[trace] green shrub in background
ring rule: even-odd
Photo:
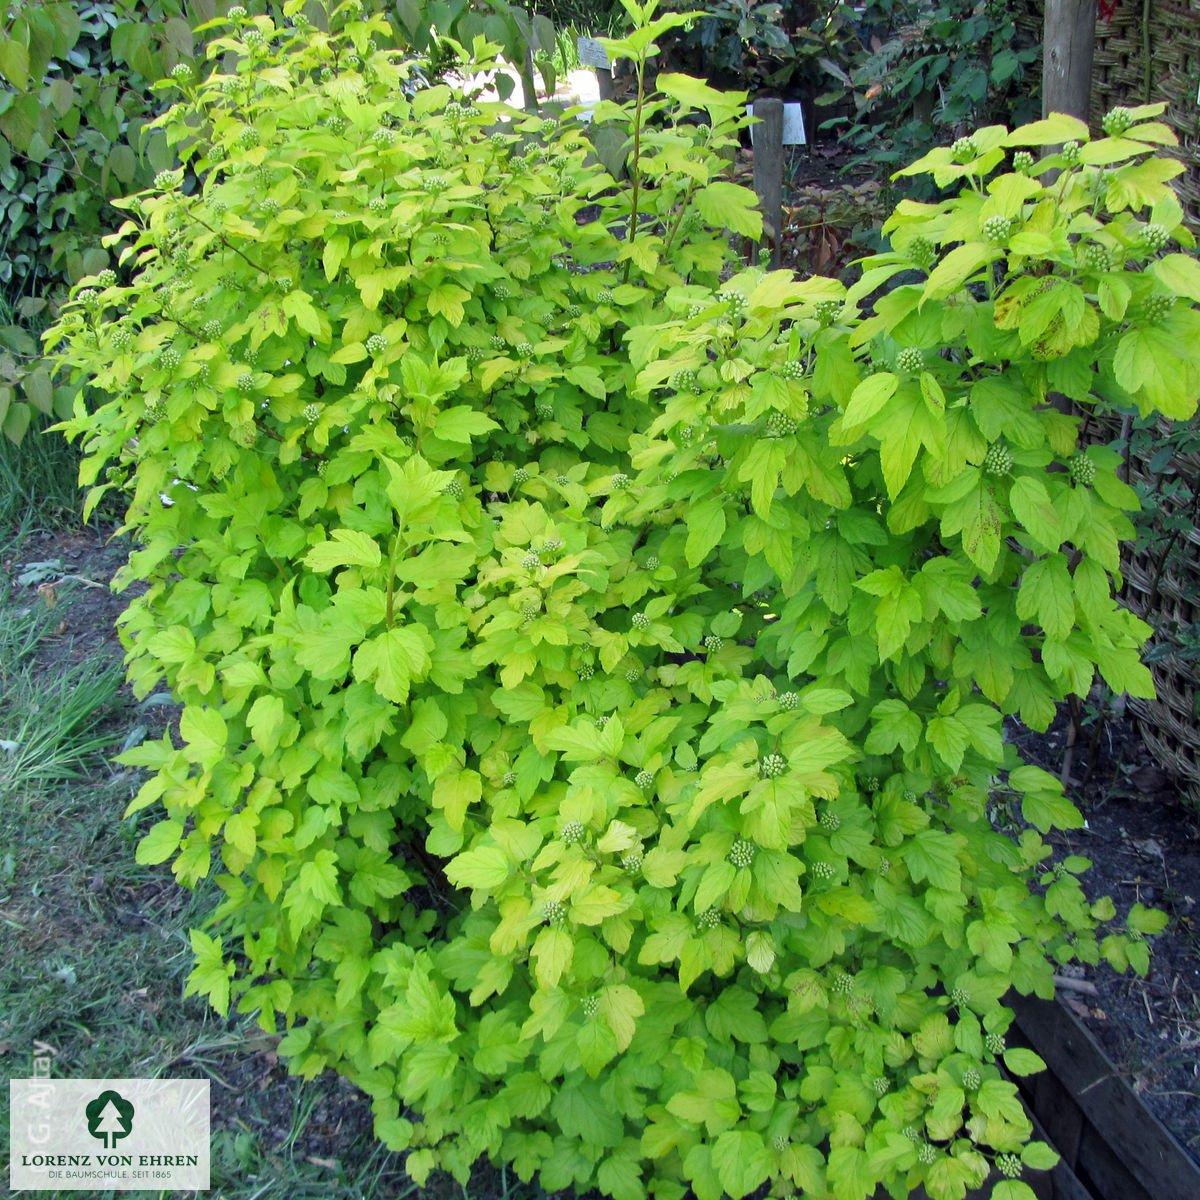
[[[0,42],[0,212],[4,234],[0,244],[0,285],[10,313],[0,324],[0,431],[19,444],[36,412],[62,417],[70,413],[72,391],[54,388],[37,352],[36,334],[52,319],[67,286],[106,262],[98,240],[119,219],[110,201],[148,186],[156,173],[179,165],[163,134],[148,127],[165,105],[154,85],[175,70],[192,70],[205,56],[191,29],[229,6],[226,0],[53,0],[49,3],[10,7]],[[437,70],[452,63],[441,49],[444,36],[469,44],[482,33],[526,73],[526,92],[533,97],[532,66],[525,72],[527,49],[550,90],[554,88],[554,27],[547,18],[498,0],[475,5],[465,0],[406,0],[394,5],[373,0],[369,8],[396,12],[398,43],[425,55]],[[279,5],[251,0],[250,11],[279,13]],[[501,75],[497,86],[511,91],[511,78]],[[313,3],[310,17],[320,20],[322,8]]]
[[[115,215],[106,202],[148,184],[155,170],[173,165],[163,136],[150,137],[142,154],[141,136],[146,123],[162,109],[150,90],[153,83],[192,55],[191,8],[180,0],[157,0],[149,5],[107,0],[86,3],[59,1],[43,5],[18,7],[10,16],[0,47],[0,72],[6,85],[0,92],[0,203],[5,211],[5,239],[0,251],[0,281],[11,296],[36,300],[49,283],[76,280],[95,265],[99,235],[112,226]],[[216,5],[209,1],[207,17],[212,17]]]
[[[693,79],[659,75],[663,99],[597,107],[595,121],[626,130],[628,182],[619,184],[591,159],[581,134],[436,85],[404,99],[405,78],[380,21],[344,4],[327,33],[238,15],[211,44],[232,69],[188,84],[161,126],[200,182],[192,193],[169,171],[129,204],[118,263],[83,283],[48,343],[84,396],[66,432],[84,440],[90,501],[119,488],[139,544],[121,581],[148,583],[121,626],[137,691],[166,682],[184,705],[178,733],[123,756],[153,772],[130,808],[166,807],[137,854],[190,884],[214,872],[226,897],[207,932],[195,930],[191,989],[258,1015],[299,1074],[341,1070],[373,1097],[379,1135],[419,1181],[440,1165],[462,1180],[483,1155],[552,1190],[596,1187],[619,1200],[774,1193],[861,1200],[877,1187],[954,1200],[992,1174],[996,1200],[1029,1200],[1020,1172],[1052,1165],[1001,1070],[1036,1071],[1037,1056],[1005,1045],[1007,988],[1050,995],[1055,965],[1076,959],[1144,969],[1162,914],[1084,900],[1079,856],[1054,861],[1042,834],[1082,822],[1057,783],[1002,742],[1002,713],[1044,729],[1060,697],[1087,690],[1096,667],[1114,688],[1148,692],[1137,649],[1146,631],[1111,596],[1131,496],[1104,450],[1075,451],[1076,422],[1045,403],[1052,388],[1088,403],[1094,390],[1182,414],[1200,393],[1200,265],[1168,243],[1191,244],[1167,181],[1180,165],[1154,154],[1171,136],[1142,109],[1124,115],[1120,135],[1085,144],[1086,128],[1061,116],[1014,132],[991,126],[915,165],[958,193],[936,206],[903,205],[889,223],[893,242],[854,285],[732,268],[726,231],[754,235],[753,195],[723,178],[740,106]],[[635,31],[609,48],[643,68],[659,36],[683,19],[627,2]]]
[[[695,14],[695,21],[664,39],[663,67],[704,77],[715,86],[745,90],[754,95],[780,96],[790,100],[807,99],[829,83],[830,62],[849,64],[858,41],[855,31],[860,15],[849,5],[833,0],[813,4],[767,0],[720,0],[716,4],[687,0],[678,7]]]
[[[1028,74],[1040,51],[1030,36],[1017,25],[1017,7],[985,0],[939,0],[932,4],[910,0],[871,0],[856,13],[863,40],[846,56],[828,55],[821,61],[828,72],[827,84],[836,80],[841,86],[818,98],[821,104],[852,107],[852,114],[832,119],[842,144],[856,151],[856,164],[870,165],[884,173],[895,170],[939,141],[951,139],[991,119],[1017,124],[1030,120],[1040,109],[1040,80]],[[908,180],[910,186],[928,181]]]
[[[54,389],[37,353],[36,331],[45,326],[66,286],[106,260],[97,243],[117,217],[109,201],[148,184],[156,171],[173,164],[163,135],[145,137],[147,122],[162,110],[150,86],[179,63],[190,61],[194,44],[188,18],[194,8],[213,16],[215,0],[156,0],[149,4],[117,0],[56,0],[50,3],[9,7],[0,45],[0,212],[5,236],[0,241],[0,284],[12,313],[0,329],[0,427],[12,442],[20,442],[36,412],[64,417],[71,410],[71,390]]]

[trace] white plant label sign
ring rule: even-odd
[[[803,145],[807,144],[806,132],[803,115],[803,106],[799,102],[789,102],[784,104],[782,145]],[[758,125],[750,126],[751,144],[754,146]],[[754,104],[749,104],[747,108],[750,115],[754,115]]]
[[[610,69],[610,64],[606,50],[598,40],[584,36],[579,36],[577,40],[578,52],[581,66],[599,69]]]

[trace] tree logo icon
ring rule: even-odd
[[[134,1113],[134,1105],[112,1089],[103,1092],[85,1106],[88,1131],[92,1136],[102,1141],[106,1149],[113,1150],[116,1140],[127,1136],[131,1132]]]

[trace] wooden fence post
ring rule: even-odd
[[[1086,122],[1089,115],[1096,17],[1095,0],[1046,0],[1043,43],[1043,117],[1057,111],[1072,115]]]
[[[764,219],[764,244],[770,246],[770,267],[773,271],[781,266],[783,146],[783,101],[773,98],[754,101],[753,115],[761,121],[753,127],[753,141],[754,187]]]
[[[613,92],[611,64],[604,48],[596,39],[580,35],[577,39],[577,48],[581,66],[593,68],[597,79],[599,100],[612,100]]]

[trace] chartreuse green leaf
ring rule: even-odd
[[[434,643],[425,629],[406,625],[393,627],[364,642],[354,653],[353,662],[354,675],[358,680],[374,683],[377,692],[386,699],[398,704],[403,703],[408,697],[412,681],[423,677],[432,665],[430,654]]]
[[[769,1177],[774,1167],[773,1159],[760,1134],[749,1130],[729,1130],[719,1135],[712,1149],[712,1160],[722,1187],[727,1194],[737,1200],[754,1190]]]
[[[1071,115],[1057,112],[1043,119],[1027,124],[1009,134],[1004,140],[1004,145],[1011,147],[1031,147],[1056,146],[1069,141],[1085,142],[1090,138],[1090,130],[1086,123]]]
[[[1015,1075],[1029,1075],[1045,1070],[1046,1064],[1035,1052],[1022,1048],[1011,1048],[1005,1050],[1003,1058],[1006,1069]]]
[[[1060,1160],[1060,1155],[1044,1142],[1035,1141],[1027,1144],[1021,1151],[1021,1160],[1024,1165],[1034,1170],[1051,1170]]]
[[[1014,482],[1009,494],[1009,500],[1014,516],[1035,539],[1042,550],[1056,550],[1063,540],[1061,519],[1052,502],[1044,484],[1037,477],[1023,476]]]
[[[159,821],[147,834],[140,839],[136,852],[136,861],[142,865],[155,865],[166,861],[178,848],[183,832],[183,826],[181,822],[174,820]]]
[[[837,1145],[830,1150],[827,1169],[829,1186],[837,1200],[863,1200],[870,1195],[874,1185],[874,1176],[867,1153],[856,1145]]]
[[[1200,262],[1193,256],[1181,254],[1169,254],[1150,263],[1147,270],[1162,283],[1170,292],[1194,301],[1200,301]]]
[[[720,1069],[705,1070],[698,1076],[695,1089],[677,1093],[666,1101],[667,1110],[687,1123],[697,1126],[702,1125],[712,1134],[730,1129],[740,1116],[741,1110],[736,1098],[736,1083],[728,1073]]]
[[[1127,921],[1128,928],[1144,935],[1151,935],[1159,933],[1165,928],[1168,922],[1168,917],[1166,913],[1160,910],[1147,909],[1139,903],[1135,903],[1128,914]]]
[[[992,1192],[992,1200],[1036,1200],[1036,1194],[1029,1185],[1019,1180],[1003,1180],[995,1185]]]
[[[230,980],[234,972],[234,964],[224,962],[221,938],[213,938],[198,930],[190,930],[189,939],[196,962],[188,977],[184,995],[198,994],[207,996],[215,1009],[223,1016],[228,1013],[230,994]]]
[[[712,497],[698,504],[688,524],[688,532],[685,553],[688,566],[698,566],[718,543],[725,531],[726,520],[721,497]]]
[[[370,567],[378,566],[381,561],[381,552],[374,539],[356,529],[334,529],[329,539],[313,546],[304,559],[305,565],[316,571],[326,571],[342,566],[356,565]]]
[[[628,1156],[606,1156],[599,1166],[597,1178],[599,1186],[616,1200],[642,1200],[646,1193],[640,1170],[635,1160]]]
[[[1063,794],[1062,784],[1056,779],[1040,769],[1026,766],[1009,773],[1009,785],[1021,795],[1022,812],[1027,820],[1042,832],[1047,832],[1052,828],[1078,828],[1083,826],[1083,818],[1076,808]]]
[[[456,856],[447,867],[447,877],[457,886],[490,889],[498,886],[507,880],[512,870],[511,864],[499,848],[492,846],[482,846]]]
[[[754,194],[747,189],[735,184],[720,181],[707,184],[696,193],[696,204],[704,219],[714,225],[745,237],[757,238],[762,229],[762,219],[757,209]]]

